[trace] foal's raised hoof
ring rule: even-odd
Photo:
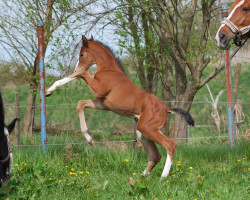
[[[51,96],[52,92],[51,91],[47,91],[46,93],[46,97],[47,97]]]
[[[94,141],[92,140],[88,143],[92,146],[94,145]]]

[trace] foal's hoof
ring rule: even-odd
[[[51,96],[52,92],[51,91],[47,91],[46,93],[46,97],[47,97]]]
[[[92,140],[88,143],[92,146],[94,145],[94,141]]]

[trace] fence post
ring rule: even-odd
[[[234,122],[233,103],[232,86],[232,82],[231,67],[230,58],[230,54],[229,50],[225,50],[225,65],[226,73],[225,71],[226,78],[227,96],[227,109],[228,125],[228,129],[229,139],[231,147],[235,146],[235,133]],[[228,17],[228,5],[226,2],[221,4],[222,6],[222,18],[224,18],[224,19]]]
[[[20,144],[20,114],[19,99],[19,93],[15,93],[15,115],[17,119],[15,127],[15,140],[14,144],[16,148],[18,148]]]
[[[45,78],[44,59],[44,31],[43,22],[44,21],[40,20],[37,27],[38,35],[38,55],[39,69],[39,73],[40,91],[40,104],[41,122],[41,139],[42,147],[45,151],[46,147],[47,140],[46,129],[46,111],[45,92]]]

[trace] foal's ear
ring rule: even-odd
[[[82,45],[86,47],[88,47],[88,40],[83,34],[82,39]]]
[[[95,40],[93,39],[93,35],[91,35],[90,41],[91,41]]]
[[[13,130],[15,126],[15,124],[17,120],[17,118],[13,119],[13,120],[7,127],[7,129],[9,133],[10,134]]]

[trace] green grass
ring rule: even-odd
[[[78,145],[48,146],[47,151],[42,151],[40,147],[22,147],[14,151],[15,160],[12,175],[12,179],[6,183],[0,192],[2,198],[19,199],[87,199],[156,199],[176,199],[180,200],[184,199],[212,199],[239,200],[248,199],[249,195],[250,151],[250,146],[248,141],[241,141],[235,148],[230,149],[229,145],[223,145],[215,143],[207,145],[197,146],[185,146],[179,145],[176,154],[171,170],[170,175],[164,180],[160,180],[160,176],[166,159],[166,154],[164,150],[160,148],[163,158],[147,178],[140,176],[147,163],[146,153],[142,150],[138,150],[134,151],[130,148],[127,150],[112,149],[111,151],[105,144],[96,144],[93,148],[86,144]]]

